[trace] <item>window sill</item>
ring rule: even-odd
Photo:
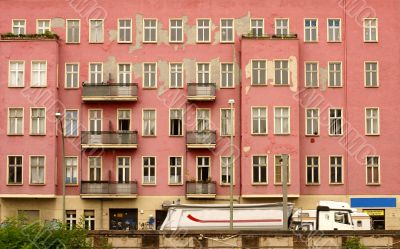
[[[255,186],[266,186],[269,184],[267,183],[253,183],[250,185]]]
[[[304,43],[315,44],[319,43],[319,41],[317,40],[308,41],[304,40]]]
[[[70,45],[78,45],[81,43],[79,42],[65,42],[65,44]]]
[[[329,183],[329,185],[337,186],[341,186],[345,184],[343,183]]]
[[[90,41],[87,43],[92,44],[104,44],[104,41],[98,42],[92,42]]]
[[[147,87],[143,86],[142,89],[145,90],[155,90],[158,88],[156,87]]]
[[[26,86],[22,85],[24,86],[12,86],[8,85],[8,88],[15,88],[20,89],[18,88],[23,88]]]
[[[23,186],[23,183],[14,183],[16,184],[11,183],[7,183],[6,186]]]
[[[31,136],[46,136],[45,132],[44,134],[28,134]]]
[[[232,136],[230,135],[224,135],[220,134],[220,137],[228,138]],[[235,134],[233,134],[233,137],[235,137]]]
[[[183,186],[183,183],[168,183],[169,186]]]
[[[305,134],[305,137],[318,137],[321,135],[319,134],[315,134],[317,135],[311,134]]]
[[[327,135],[330,137],[341,137],[344,135],[342,134],[337,134],[339,135],[332,134]]]
[[[368,183],[365,185],[370,186],[379,186],[382,184],[378,183]]]
[[[169,135],[169,137],[173,137],[180,138],[185,136],[183,135]]]
[[[30,183],[29,186],[44,186],[47,184],[43,183]]]
[[[132,44],[132,41],[119,41],[116,43],[121,44]]]
[[[365,88],[373,88],[371,89],[379,88],[379,84],[375,86],[368,86],[364,85]]]
[[[307,183],[304,185],[312,187],[313,186],[320,186],[320,183]]]
[[[282,186],[282,183],[274,183],[275,186]],[[287,183],[288,186],[292,185],[290,184],[292,183]]]
[[[31,88],[46,88],[47,86],[47,84],[43,86],[34,86],[30,85]]]
[[[78,135],[73,135],[75,136],[69,135],[64,135],[65,138],[77,138],[80,136]]]
[[[176,45],[183,44],[184,43],[183,39],[182,41],[169,41],[170,44]]]
[[[235,89],[235,87],[226,87],[220,86],[220,89]]]
[[[315,86],[304,86],[305,89],[315,89],[319,88],[319,85]]]
[[[274,82],[271,84],[275,87],[290,87],[293,85],[289,84],[277,84]]]
[[[79,186],[78,183],[65,183],[65,186],[68,187],[78,187]]]
[[[219,183],[220,187],[230,187],[230,184],[228,183],[220,183],[220,185]],[[235,186],[235,184],[232,185]]]
[[[197,44],[211,44],[211,41],[196,41]]]
[[[77,90],[81,88],[77,87],[65,87],[64,85],[64,89],[67,90]]]
[[[251,83],[251,86],[258,87],[262,87],[269,86],[265,83],[266,84],[255,84]]]
[[[142,135],[142,137],[147,138],[153,138],[158,136],[155,135]]]
[[[274,133],[275,136],[289,136],[292,134],[288,133]]]
[[[365,41],[364,39],[364,43],[378,43],[377,39],[376,41]]]
[[[142,183],[142,186],[146,186],[153,187],[157,186],[156,183]]]
[[[267,133],[251,133],[252,136],[266,136],[269,134]]]
[[[236,42],[234,41],[220,41],[221,44],[233,44]]]
[[[332,44],[338,43],[342,43],[342,41],[340,40],[338,41],[327,41],[327,43],[334,43]]]
[[[24,134],[7,134],[7,136],[24,136]]]
[[[173,87],[169,86],[169,89],[183,89],[183,85],[182,87]]]
[[[142,41],[143,44],[157,44],[158,41]]]
[[[376,134],[365,134],[365,136],[371,137],[375,137],[380,136],[380,133]]]
[[[329,85],[326,87],[334,89],[338,89],[343,88],[343,85],[339,86],[329,86]]]

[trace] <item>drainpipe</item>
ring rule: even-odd
[[[343,15],[343,24],[345,32],[344,33],[343,38],[344,50],[343,49],[344,57],[344,75],[345,105],[344,114],[345,120],[349,120],[348,113],[348,92],[347,71],[348,73],[347,66],[347,0],[344,0]],[[345,122],[345,150],[346,148],[345,154],[346,160],[344,161],[348,162],[349,154],[348,135],[346,135],[346,132],[348,132],[348,122]],[[346,171],[346,179],[345,190],[346,198],[349,202],[350,201],[349,196],[349,164],[347,164]]]

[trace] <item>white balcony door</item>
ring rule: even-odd
[[[197,131],[201,131],[210,130],[210,110],[208,109],[197,109],[197,123],[196,121],[197,127]]]
[[[128,183],[130,179],[130,157],[118,157],[117,160],[117,179],[118,183]]]

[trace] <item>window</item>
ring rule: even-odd
[[[67,20],[66,23],[67,28],[66,31],[67,31],[66,38],[66,43],[79,43],[80,41],[80,20]]]
[[[50,20],[37,20],[37,34],[45,34],[46,32],[50,32],[51,30],[51,24]]]
[[[143,136],[155,136],[156,134],[156,110],[150,110],[146,109],[148,110],[143,110]]]
[[[84,210],[84,215],[85,229],[88,230],[95,230],[95,211],[93,210]]]
[[[210,26],[210,20],[208,19],[198,19],[197,22],[197,42],[202,43],[206,43],[210,42],[211,31]]]
[[[251,19],[251,32],[252,36],[259,37],[263,36],[264,32],[264,20],[262,19]]]
[[[366,108],[365,113],[366,131],[366,135],[379,135],[380,130],[379,129],[379,109],[377,108]]]
[[[23,135],[23,108],[9,108],[8,112],[9,120],[8,135]]]
[[[341,20],[339,19],[328,19],[328,42],[340,42],[341,40]]]
[[[89,158],[88,156],[89,168],[89,180],[92,181],[101,181],[101,173],[102,157],[100,156],[90,156]]]
[[[307,109],[305,110],[306,114],[306,135],[313,136],[319,135],[319,110],[317,109]]]
[[[274,133],[277,134],[289,134],[290,132],[290,118],[289,107],[275,107],[274,110]]]
[[[267,134],[267,108],[265,107],[252,107],[252,134],[256,134],[258,135],[263,134]]]
[[[220,39],[222,43],[229,43],[234,42],[234,20],[232,19],[221,19],[220,22]]]
[[[66,110],[65,113],[65,136],[78,136],[78,110]]]
[[[170,122],[170,136],[182,136],[183,134],[183,109],[171,109],[169,110]]]
[[[144,43],[153,43],[157,42],[157,20],[155,19],[144,19],[143,24],[144,33],[143,40]]]
[[[89,32],[90,30],[89,38],[89,42],[92,43],[103,43],[104,41],[104,21],[102,20],[90,20],[89,23]]]
[[[45,157],[43,156],[31,156],[30,159],[30,183],[33,184],[44,184],[44,180],[45,164]]]
[[[171,63],[170,66],[170,88],[183,88],[183,74],[182,63]]]
[[[75,63],[68,63],[67,65],[66,63],[65,70],[66,73],[65,78],[65,88],[78,88],[79,86],[79,64]]]
[[[369,19],[364,19],[364,41],[367,42],[377,42],[378,40],[378,20],[375,18],[367,18]]]
[[[234,86],[234,64],[232,63],[221,63],[221,87],[224,88],[233,88]]]
[[[230,182],[232,178],[230,174],[230,167],[234,168],[232,157],[221,157],[221,184],[230,184]]]
[[[76,226],[77,221],[76,218],[76,211],[74,210],[67,210],[66,213],[66,226],[68,230],[71,230],[75,228]]]
[[[91,63],[89,64],[90,76],[90,83],[93,84],[101,84],[103,81],[103,64],[101,63]]]
[[[182,184],[182,157],[169,157],[169,184]]]
[[[118,20],[118,42],[121,43],[130,43],[132,40],[132,20],[130,19],[122,19]]]
[[[209,83],[210,81],[210,64],[208,63],[198,63],[197,66],[197,82],[200,83]]]
[[[47,62],[41,61],[32,61],[32,65],[31,82],[31,86],[34,87],[45,87],[47,84]]]
[[[154,157],[143,157],[143,184],[155,184],[156,182],[156,158]]]
[[[289,62],[286,60],[276,60],[275,63],[275,85],[289,85]]]
[[[365,62],[365,86],[368,87],[376,87],[379,85],[378,72],[378,63],[376,62]]]
[[[65,183],[68,184],[77,184],[77,180],[78,162],[78,158],[76,157],[65,157],[65,179]]]
[[[290,155],[284,154],[280,155],[275,155],[275,184],[282,184],[283,176],[283,171],[282,173],[283,166],[286,166],[287,170],[287,183],[291,182],[290,181]]]
[[[120,109],[120,110],[116,111],[118,112],[118,131],[129,131],[130,129],[131,116],[131,112],[132,111],[123,109],[125,110]]]
[[[342,117],[342,109],[329,109],[329,135],[342,135],[343,133],[342,129],[343,131],[342,124],[343,126]]]
[[[130,157],[117,157],[117,179],[118,183],[129,183],[130,179],[130,165],[131,161]]]
[[[22,184],[22,156],[8,156],[8,184]]]
[[[173,43],[179,43],[183,42],[183,21],[180,19],[172,19],[174,20],[170,20],[170,42]]]
[[[144,63],[143,80],[143,87],[146,88],[156,88],[157,86],[156,80],[157,76],[156,69],[156,63]]]
[[[342,184],[343,182],[343,160],[342,156],[331,156],[330,159],[330,183],[333,184]]]
[[[234,119],[231,118],[234,118],[234,110],[230,109],[221,109],[221,128],[220,135],[223,136],[227,136],[234,135]]]
[[[99,132],[102,131],[102,110],[89,110],[89,131],[95,132]]]
[[[31,134],[34,135],[44,135],[46,132],[46,127],[45,123],[46,117],[46,113],[45,108],[32,108],[31,111]]]
[[[305,87],[318,87],[319,82],[318,71],[318,63],[314,62],[306,62],[305,65]]]
[[[329,69],[329,87],[341,87],[342,85],[342,63],[340,62],[330,62],[328,63]]]
[[[24,79],[25,63],[22,61],[10,61],[9,66],[9,82],[8,86],[11,87],[23,87],[24,85]]]
[[[205,182],[209,180],[210,178],[210,157],[197,157],[197,181],[200,182]]]
[[[196,115],[197,123],[196,121],[197,126],[196,127],[199,132],[203,131],[207,131],[210,130],[210,110],[208,109],[196,109]]]
[[[15,35],[22,35],[26,34],[26,21],[24,20],[13,20],[12,23],[12,33]]]
[[[275,22],[275,34],[278,35],[288,35],[289,33],[289,19],[276,19]]]
[[[267,179],[267,156],[253,156],[252,159],[252,175],[253,179],[252,180],[253,184],[265,184],[268,182]]]
[[[366,158],[366,162],[367,180],[367,184],[379,184],[380,182],[380,158],[377,156],[367,156]]]
[[[319,157],[313,156],[307,156],[306,159],[306,166],[307,184],[319,184]]]
[[[252,63],[252,85],[266,85],[266,61],[264,60],[253,60]]]
[[[314,42],[318,41],[318,23],[317,19],[305,19],[304,25],[305,23],[304,37],[304,41],[307,42]]]
[[[130,84],[131,82],[131,64],[118,64],[118,83],[121,84]]]

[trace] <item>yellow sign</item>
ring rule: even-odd
[[[383,216],[385,215],[385,211],[383,210],[375,210],[369,209],[371,210],[363,210],[363,212],[371,216]]]

